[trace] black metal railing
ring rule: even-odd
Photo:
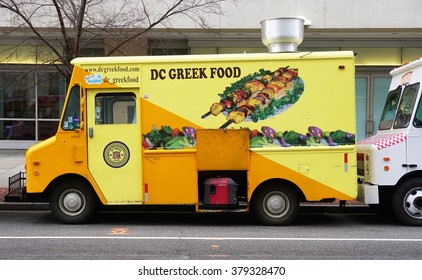
[[[9,192],[6,196],[5,199],[6,201],[10,201],[18,199],[21,200],[23,197],[23,191],[26,185],[26,172],[19,172],[19,173],[11,177],[9,177]]]

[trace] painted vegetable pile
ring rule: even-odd
[[[211,115],[217,116],[221,113],[225,115],[227,120],[220,128],[224,128],[233,123],[237,124],[247,120],[256,122],[278,114],[285,110],[299,99],[304,89],[304,83],[298,76],[298,69],[286,67],[282,67],[272,72],[268,70],[261,69],[257,72],[246,76],[226,88],[223,93],[219,94],[220,101],[212,104],[208,112],[201,117],[205,118]]]
[[[262,126],[261,131],[256,130],[250,131],[250,148],[257,148],[271,146],[287,147],[294,146],[326,146],[349,145],[355,143],[355,135],[342,130],[328,131],[323,131],[319,128],[315,126],[310,126],[305,134],[299,133],[293,130],[281,132],[276,132],[273,128],[266,126]],[[159,129],[153,125],[152,130],[142,136],[142,146],[146,149],[150,149],[163,148],[168,150],[188,148],[196,147],[196,129],[186,126],[181,129],[168,126],[163,126]]]
[[[162,126],[160,130],[157,127],[153,126],[152,130],[146,134],[142,136],[142,146],[146,149],[164,148],[165,149],[182,149],[186,147],[192,147],[196,146],[196,131],[194,128],[186,126],[181,129],[177,128],[173,128],[173,129],[169,126]]]
[[[331,131],[323,131],[319,128],[315,126],[309,126],[307,134],[302,134],[295,131],[276,132],[273,128],[266,126],[262,126],[261,131],[255,130],[251,131],[250,136],[250,147],[255,148],[269,146],[280,146],[284,147],[295,146],[317,146],[322,145],[329,146],[346,145],[355,143],[355,135],[341,130]]]

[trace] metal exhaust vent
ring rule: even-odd
[[[261,22],[261,37],[262,41],[267,47],[269,52],[296,52],[299,44],[303,42],[305,20],[301,18],[289,17],[280,17],[282,18],[277,18],[265,20]]]

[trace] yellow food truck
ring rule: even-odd
[[[198,212],[253,212],[261,223],[272,225],[288,225],[295,219],[301,202],[355,200],[358,194],[355,133],[354,54],[350,51],[326,52],[299,52],[294,49],[298,41],[268,42],[270,53],[252,54],[79,58],[72,60],[74,68],[59,126],[56,135],[31,147],[26,154],[26,196],[42,196],[49,200],[53,215],[60,221],[66,223],[85,223],[99,206],[126,205],[144,207],[157,206],[178,206]],[[271,27],[263,30],[271,38]],[[293,18],[293,23],[299,22],[303,25],[303,20]]]

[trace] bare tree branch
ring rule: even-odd
[[[52,0],[54,6],[57,14],[59,23],[60,23],[60,27],[61,33],[63,37],[65,43],[64,44],[64,48],[66,53],[70,53],[70,39],[68,36],[68,35],[64,20],[63,15],[58,2],[56,1],[58,0]]]
[[[210,15],[222,15],[221,4],[228,1],[236,2],[236,0],[142,0],[138,1],[126,0],[0,0],[0,9],[14,16],[20,27],[28,27],[31,32],[28,37],[39,40],[52,51],[58,60],[46,62],[53,64],[59,62],[65,66],[65,74],[68,79],[73,68],[69,61],[81,54],[86,49],[100,41],[104,46],[109,39],[113,39],[113,44],[109,46],[107,55],[121,52],[122,47],[157,27],[171,28],[171,19],[183,17],[192,21],[202,28],[209,28],[207,21]],[[61,35],[52,35],[55,29]],[[14,21],[10,26],[16,26]]]

